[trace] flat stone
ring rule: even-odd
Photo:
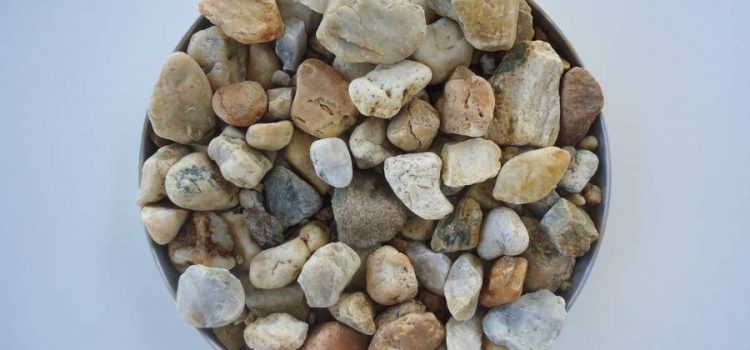
[[[277,219],[264,211],[257,209],[247,209],[243,211],[245,217],[245,221],[250,234],[253,238],[261,247],[266,248],[277,246],[284,242],[284,237],[283,228]]]
[[[383,327],[386,324],[396,320],[407,314],[416,313],[422,313],[426,312],[426,306],[419,301],[414,300],[410,300],[399,304],[389,307],[383,311],[376,317],[375,321],[375,325],[379,328]]]
[[[443,162],[442,173],[442,178],[444,185],[452,187],[458,187],[470,185],[481,182],[496,177],[501,167],[501,149],[494,142],[480,138],[474,138],[468,140],[451,144],[446,144],[443,148],[441,154],[441,158]]]
[[[370,63],[357,63],[347,62],[342,60],[337,56],[332,63],[332,67],[343,76],[343,77],[349,81],[351,81],[357,78],[364,76],[375,68],[375,65]]]
[[[295,238],[279,246],[267,249],[262,251],[255,256],[251,263],[249,272],[250,280],[254,287],[261,289],[275,289],[285,287],[294,281],[298,276],[303,266],[310,255],[310,251],[305,243],[302,239]]]
[[[183,224],[186,220],[189,214],[188,210],[183,209],[157,205],[146,205],[141,210],[141,217],[147,232],[154,242],[161,245],[165,245],[175,238]]]
[[[528,292],[534,292],[542,289],[546,289],[554,293],[559,289],[562,283],[570,279],[575,263],[575,258],[562,255],[558,252],[549,238],[542,230],[538,219],[527,217],[522,217],[522,220],[526,226],[530,237],[530,241],[529,248],[521,255],[526,259],[528,263],[526,276],[524,282],[524,289]]]
[[[244,310],[244,293],[240,281],[226,269],[214,268],[198,265],[192,265],[179,277],[176,298],[177,307],[185,319],[192,325],[199,328],[208,328],[219,327],[227,325],[239,317]]]
[[[389,119],[396,115],[403,106],[407,103],[421,90],[426,87],[432,78],[432,74],[429,67],[421,63],[408,60],[404,60],[398,63],[378,65],[375,69],[363,77],[355,79],[349,84],[349,94],[352,101],[361,114],[380,118]],[[390,40],[396,44],[401,41]]]
[[[315,214],[322,206],[322,199],[315,189],[290,170],[281,166],[277,166],[269,172],[264,181],[264,193],[267,203],[268,211],[278,219],[284,228],[290,227]]]
[[[388,121],[380,118],[368,117],[362,123],[355,127],[349,139],[349,145],[356,164],[359,169],[369,169],[381,164],[388,158],[396,154],[392,146],[389,147],[386,140]]]
[[[510,208],[504,207],[500,207],[491,210],[487,215],[482,229],[477,252],[482,259],[488,260],[492,260],[504,255],[509,256],[513,256],[521,254],[528,247],[529,241],[529,236],[525,226],[516,212]]]
[[[557,186],[570,193],[580,193],[589,182],[598,169],[599,160],[596,154],[587,150],[577,150],[574,154],[567,170]]]
[[[271,0],[200,0],[199,7],[199,12],[215,25],[219,26],[225,34],[243,44],[253,44],[271,41],[279,37],[283,30],[283,23],[276,2]]]
[[[353,176],[353,167],[351,157],[346,144],[341,138],[325,138],[313,142],[310,149],[310,156],[317,175],[332,187],[341,188],[348,186],[352,180]]]
[[[227,223],[217,214],[210,212],[194,212],[181,228],[176,238],[168,243],[168,253],[170,260],[178,270],[184,270],[188,265],[198,264],[211,267],[231,269],[237,264],[233,254],[234,244]]]
[[[519,0],[519,8],[517,24],[516,37],[516,41],[529,41],[533,40],[534,36],[532,9],[526,0]]]
[[[438,295],[443,295],[445,282],[449,272],[452,262],[450,258],[444,254],[432,251],[428,246],[421,242],[410,242],[407,246],[405,253],[409,258],[414,268],[416,276],[421,286],[431,292]]]
[[[493,263],[490,273],[484,286],[480,294],[480,304],[485,307],[490,308],[495,307],[513,302],[519,299],[523,291],[525,277],[528,264],[526,259],[522,257],[516,257],[504,256]]]
[[[426,36],[424,40],[412,57],[413,59],[426,65],[432,70],[432,78],[429,84],[438,84],[444,82],[457,66],[470,66],[473,52],[473,47],[467,42],[459,25],[452,20],[446,18],[442,18],[427,26]]]
[[[566,317],[565,304],[564,299],[545,290],[524,295],[514,303],[495,308],[489,311],[483,320],[483,329],[490,341],[498,345],[505,346],[512,350],[548,349],[561,330]]]
[[[440,189],[440,170],[442,166],[442,162],[436,154],[429,152],[423,153],[414,153],[387,158],[384,164],[384,171],[385,177],[396,196],[415,214],[424,219],[431,220],[441,219],[453,211],[453,206],[442,193]]]
[[[538,201],[526,204],[525,207],[535,215],[541,217],[562,197],[554,190]]]
[[[301,321],[306,321],[310,313],[309,305],[308,307],[304,293],[299,284],[293,283],[281,288],[264,290],[254,287],[248,277],[240,279],[243,284],[245,292],[245,301],[246,305],[252,314],[257,317],[263,317],[277,313],[286,313],[296,318]]]
[[[323,324],[313,329],[308,335],[306,341],[301,350],[327,350],[336,349],[359,350],[367,350],[369,341],[369,337],[356,331],[349,327],[335,321],[331,321]]]
[[[368,335],[374,334],[376,327],[374,320],[374,303],[364,292],[356,292],[355,293],[343,294],[335,305],[329,308],[330,313],[336,320],[353,328],[359,332]]]
[[[248,53],[247,48],[224,34],[219,27],[214,26],[199,31],[192,35],[186,52],[197,62],[206,74],[212,89],[216,90],[224,86],[244,81],[246,76]]]
[[[380,304],[385,305],[393,305],[413,298],[417,295],[418,287],[418,282],[413,268],[407,256],[399,252],[394,248],[390,246],[383,246],[368,256],[367,263],[366,277],[367,283],[367,292],[371,298]]]
[[[273,43],[251,44],[248,52],[249,52],[247,72],[246,71],[247,80],[254,81],[262,85],[264,89],[269,89],[273,87],[272,80],[273,73],[282,68],[281,63],[277,56],[276,56]]]
[[[244,335],[247,346],[255,350],[292,350],[300,348],[304,343],[308,329],[308,324],[292,317],[291,315],[283,313],[276,313],[259,319],[248,325],[244,332]]]
[[[294,130],[293,124],[288,119],[271,123],[263,123],[255,124],[249,127],[246,133],[245,139],[249,146],[257,149],[269,151],[277,151],[287,146],[291,140]]]
[[[168,197],[175,205],[192,210],[222,210],[234,207],[238,204],[238,195],[239,189],[222,177],[219,168],[212,162],[207,154],[202,152],[187,154],[171,167],[167,173],[165,180],[165,186]]]
[[[571,157],[569,153],[556,147],[548,147],[526,152],[509,160],[500,170],[493,193],[495,199],[514,204],[524,204],[538,201],[550,193],[556,186],[564,174],[570,162]]]
[[[446,346],[447,350],[482,350],[482,340],[483,336],[482,325],[482,316],[477,312],[471,319],[463,321],[459,321],[452,317],[446,324]]]
[[[284,150],[283,156],[285,161],[290,165],[309,183],[314,186],[321,195],[328,193],[332,187],[316,175],[310,155],[310,149],[313,142],[317,139],[298,129],[295,129],[291,139]]]
[[[182,145],[176,144],[171,144],[160,148],[144,162],[141,171],[141,177],[138,195],[137,196],[137,205],[142,206],[151,203],[158,202],[166,197],[165,179],[169,169],[183,157],[190,152],[188,148]]]
[[[208,79],[201,68],[194,59],[185,53],[178,52],[170,55],[164,65],[152,93],[148,111],[149,120],[155,133],[160,137],[184,144],[203,143],[214,131],[216,120],[211,105],[212,91]]]
[[[483,78],[476,75],[465,66],[458,66],[445,85],[443,93],[436,103],[436,108],[439,113],[441,121],[441,131],[447,133],[475,137],[481,137],[486,134],[493,118],[493,112],[495,105],[495,97],[491,85]]]
[[[445,336],[445,330],[442,324],[433,314],[427,312],[425,313],[411,313],[403,316],[394,321],[388,323],[377,330],[369,346],[369,350],[412,350],[435,349],[442,343]]]
[[[299,233],[299,237],[304,240],[311,252],[314,252],[325,245],[330,241],[330,236],[329,229],[321,222],[313,220],[308,222],[301,227]]]
[[[560,105],[559,84],[562,73],[562,61],[548,43],[539,41],[524,41],[517,44],[505,55],[490,82],[496,94],[495,99],[496,107],[493,119],[486,137],[501,145],[506,145],[546,147],[554,144],[560,127]]]
[[[415,98],[405,106],[401,110],[388,124],[387,133],[388,140],[396,146],[407,152],[418,151],[422,152],[428,150],[437,134],[440,125],[440,121],[437,110],[427,102],[423,100]]]
[[[587,134],[591,126],[601,112],[604,101],[604,97],[600,85],[588,71],[579,67],[574,67],[565,73],[562,79],[561,94],[561,112],[559,142],[563,145],[576,145]]]
[[[463,253],[454,263],[451,268],[446,281],[444,290],[447,304],[449,310],[455,320],[462,321],[469,320],[474,316],[477,306],[483,280],[483,267],[480,259],[471,253]]]
[[[258,151],[251,148],[246,142],[243,133],[239,130],[229,126],[223,133],[212,140],[208,147],[208,156],[218,164],[221,174],[226,180],[239,187],[246,188],[253,188],[258,185],[266,174],[273,167],[271,161]]]
[[[583,255],[590,249],[591,243],[598,239],[599,235],[593,222],[587,213],[570,202],[565,199],[560,199],[543,217],[540,224],[543,231],[549,238],[559,253],[566,256],[578,257]]]
[[[264,89],[259,83],[251,81],[238,83],[229,85],[219,88],[212,98],[212,106],[214,111],[221,120],[230,125],[240,127],[246,127],[254,124],[263,117],[267,110],[268,99]]]
[[[284,20],[284,30],[282,36],[276,42],[275,52],[282,62],[284,71],[296,71],[306,52],[307,42],[307,35],[305,29],[305,22],[295,17],[291,17]]]
[[[236,213],[232,211],[221,213],[221,218],[225,221],[229,234],[234,245],[233,250],[236,263],[235,270],[246,273],[249,269],[252,260],[262,249],[260,245],[252,238],[243,213]]]
[[[463,198],[457,205],[454,211],[439,221],[432,237],[431,244],[432,250],[439,252],[454,252],[473,249],[477,247],[480,239],[480,230],[482,226],[483,214],[479,204],[474,200],[470,198]]]
[[[326,245],[318,249],[304,265],[297,281],[301,286],[305,293],[308,305],[318,308],[331,307],[337,303],[342,292],[349,283],[361,263],[358,255],[353,249],[341,242],[335,242]]]
[[[304,30],[308,33],[314,33],[322,18],[321,14],[315,12],[298,0],[277,0],[276,3],[279,9],[282,18],[286,25],[286,20],[290,18],[298,18],[304,22]]]
[[[488,1],[466,0],[453,0],[452,5],[467,41],[477,49],[485,51],[498,51],[510,49],[516,40],[517,25],[519,6],[519,0],[500,0]]]
[[[424,241],[430,239],[433,233],[435,226],[436,222],[433,220],[426,220],[414,215],[409,217],[400,232],[404,237],[413,240],[420,241]]]
[[[266,92],[268,97],[268,108],[266,116],[269,120],[276,121],[287,120],[291,119],[291,107],[295,92],[295,88],[287,87],[268,89]]]

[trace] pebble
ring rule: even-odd
[[[250,280],[254,287],[261,289],[277,289],[288,285],[294,281],[298,276],[303,266],[310,256],[310,252],[307,246],[303,240],[299,238],[295,238],[279,246],[267,249],[262,251],[255,256],[251,263],[249,272]]]
[[[483,75],[490,76],[493,74],[497,66],[497,60],[494,54],[484,52],[480,58],[480,63],[482,70]],[[494,94],[493,97],[494,100]]]
[[[244,336],[247,346],[254,350],[294,350],[299,348],[303,345],[307,335],[308,328],[308,324],[298,320],[286,313],[277,313],[263,317],[248,325],[244,332]]]
[[[451,259],[444,254],[432,251],[428,246],[421,242],[410,242],[407,247],[405,252],[414,268],[416,276],[421,286],[431,292],[438,295],[443,295],[445,282],[452,264]]]
[[[356,63],[346,62],[342,60],[338,57],[333,60],[332,66],[335,70],[341,74],[346,80],[351,81],[357,78],[364,76],[375,68],[375,65],[370,63]]]
[[[478,50],[489,51],[502,51],[510,49],[516,41],[517,24],[519,9],[519,0],[496,0],[491,2],[474,0],[453,0],[452,5],[467,41]]]
[[[445,298],[439,295],[437,295],[425,290],[422,290],[419,295],[419,300],[426,306],[426,310],[431,313],[435,314],[438,319],[443,319],[447,312],[448,312]]]
[[[596,136],[592,135],[591,135],[584,137],[578,144],[578,148],[586,150],[593,151],[597,149],[599,145],[599,142]]]
[[[458,66],[444,86],[444,92],[437,101],[436,107],[441,119],[441,131],[447,133],[475,137],[481,137],[486,134],[493,118],[493,111],[495,107],[495,95],[488,81],[476,75],[464,66]]]
[[[299,233],[299,237],[304,240],[308,247],[311,252],[314,252],[328,243],[330,239],[330,236],[328,228],[320,222],[316,221],[310,221],[301,227]]]
[[[211,107],[212,90],[208,80],[202,69],[193,58],[181,51],[170,55],[162,68],[161,72],[151,96],[148,112],[148,117],[155,133],[160,137],[184,144],[203,143],[214,131],[216,120]]]
[[[570,279],[575,263],[575,258],[562,255],[558,252],[549,238],[544,233],[541,228],[539,220],[529,217],[522,217],[522,220],[526,226],[530,237],[530,241],[529,248],[521,255],[528,261],[526,275],[524,283],[524,289],[528,292],[532,292],[543,289],[546,289],[554,293],[559,289],[562,283]]]
[[[534,36],[534,32],[532,11],[531,7],[526,0],[519,0],[519,10],[517,23],[516,38],[516,42],[521,41],[529,41],[533,40]]]
[[[282,225],[275,217],[259,209],[245,209],[243,211],[248,231],[253,238],[261,247],[266,248],[277,246],[284,242],[284,234]]]
[[[386,179],[396,196],[415,214],[424,219],[431,220],[441,219],[453,211],[453,206],[443,194],[440,189],[440,170],[442,166],[442,162],[436,154],[428,152],[395,156],[388,158],[384,163],[384,173]]]
[[[276,41],[275,52],[282,62],[284,70],[294,72],[300,64],[306,53],[307,41],[307,35],[305,29],[305,22],[295,17],[291,17],[284,20],[284,30],[282,36]]]
[[[407,213],[396,197],[389,189],[381,176],[372,173],[356,172],[349,186],[335,189],[332,199],[332,204],[339,240],[354,248],[366,248],[392,239],[406,223]]]
[[[238,83],[229,85],[219,88],[213,96],[212,103],[213,109],[216,114],[221,120],[230,125],[240,127],[247,127],[259,121],[267,111],[268,99],[263,87],[259,83],[251,81]]]
[[[504,255],[509,256],[513,256],[521,254],[528,247],[529,241],[529,236],[527,230],[518,214],[512,209],[504,207],[500,207],[491,210],[487,215],[483,226],[477,252],[480,257],[486,260],[492,260]]]
[[[372,253],[367,259],[366,281],[367,285],[366,290],[370,297],[381,305],[393,305],[414,298],[417,294],[418,288],[418,284],[414,269],[408,257],[390,246],[383,246]]]
[[[271,79],[271,83],[273,86],[280,87],[288,87],[292,85],[292,77],[286,72],[282,70],[277,70],[272,74]]]
[[[589,184],[584,187],[583,194],[587,204],[590,206],[594,206],[599,205],[602,201],[602,192],[600,186]]]
[[[256,149],[270,151],[277,151],[287,146],[291,140],[294,130],[293,124],[288,119],[276,122],[255,124],[249,127],[246,133],[245,139],[248,145]]]
[[[138,195],[137,196],[137,205],[142,206],[151,203],[158,202],[166,197],[165,179],[169,169],[183,157],[190,152],[188,148],[182,145],[176,144],[171,144],[160,148],[144,162],[141,171],[141,177]]]
[[[269,89],[273,87],[272,81],[272,77],[275,71],[281,69],[281,63],[275,53],[273,43],[265,43],[263,44],[256,44],[250,45],[248,59],[247,75],[247,80],[254,81],[262,85],[264,89]]]
[[[356,292],[355,293],[343,294],[335,305],[329,308],[331,315],[338,321],[351,327],[361,333],[368,335],[374,334],[376,327],[374,320],[374,303],[364,292]]]
[[[247,277],[240,279],[243,284],[245,292],[245,302],[252,315],[259,317],[264,317],[276,313],[286,313],[291,315],[301,321],[305,321],[310,314],[310,310],[305,299],[305,295],[299,284],[293,283],[281,288],[264,290],[255,288]]]
[[[483,336],[482,325],[482,318],[478,312],[470,320],[460,321],[452,317],[450,319],[446,324],[446,342],[447,350],[482,350],[482,340]]]
[[[417,151],[422,152],[428,150],[437,134],[440,125],[440,121],[437,110],[427,102],[423,100],[415,98],[404,107],[390,122],[387,129],[387,137],[389,141],[399,148],[407,152]]]
[[[226,36],[219,27],[214,26],[199,31],[192,35],[186,52],[197,62],[206,74],[210,84],[214,91],[224,86],[244,81],[246,76],[248,53],[246,47]]]
[[[307,339],[301,350],[329,350],[333,349],[352,350],[367,350],[369,341],[369,337],[335,321],[331,321],[323,324],[314,329],[308,334]]]
[[[221,28],[226,35],[243,44],[251,44],[269,42],[281,36],[284,25],[275,1],[271,0],[254,0],[250,1],[240,0],[201,0],[199,4],[199,12],[211,22]]]
[[[524,204],[538,201],[550,193],[556,186],[566,171],[571,159],[570,153],[556,147],[548,147],[526,152],[511,159],[503,165],[499,173],[493,193],[495,199],[514,204]]]
[[[466,41],[459,25],[451,19],[446,18],[442,18],[427,26],[425,39],[413,55],[413,59],[428,66],[432,72],[432,76],[430,84],[438,84],[444,82],[457,66],[470,66],[474,48]]]
[[[501,150],[499,146],[493,142],[482,138],[475,138],[451,144],[446,144],[443,148],[441,154],[441,158],[443,162],[442,173],[442,178],[444,185],[452,187],[458,187],[470,185],[481,182],[496,177],[501,167]]]
[[[328,193],[332,187],[316,175],[310,155],[310,149],[312,144],[316,139],[296,128],[290,141],[284,150],[284,160],[290,164],[307,182],[314,186],[321,195]]]
[[[599,164],[599,160],[596,154],[587,150],[576,150],[573,155],[569,166],[559,183],[557,186],[570,193],[580,193],[589,182],[598,169]]]
[[[492,194],[495,185],[496,179],[490,179],[483,182],[474,184],[470,186],[466,193],[466,197],[471,198],[477,201],[480,205],[483,210],[489,210],[503,205],[502,202],[495,199]]]
[[[286,21],[290,18],[296,18],[302,20],[304,23],[304,30],[308,33],[314,33],[322,18],[321,14],[315,12],[298,0],[277,0],[276,2],[282,18],[286,26]]]
[[[192,210],[222,210],[234,207],[238,204],[238,195],[239,189],[222,177],[219,168],[214,164],[206,153],[196,152],[185,156],[172,166],[167,173],[165,180],[165,186],[168,197],[177,206]]]
[[[267,175],[264,182],[264,195],[266,199],[268,211],[278,219],[284,228],[292,226],[313,215],[322,208],[322,198],[314,188],[290,170],[282,166],[276,166]]]
[[[524,279],[526,274],[528,263],[526,259],[522,257],[516,257],[504,256],[494,262],[486,282],[482,289],[479,300],[481,305],[488,308],[495,307],[513,302],[519,299],[522,293],[524,285]]]
[[[571,193],[573,194],[568,194],[565,198],[572,203],[577,206],[582,206],[586,205],[586,201],[584,196],[579,193]]]
[[[360,258],[354,250],[342,242],[328,243],[316,251],[304,265],[297,281],[304,291],[308,304],[312,307],[318,308],[331,307],[337,303],[342,292],[349,283],[361,263]]]
[[[480,231],[482,227],[483,213],[478,203],[474,200],[470,198],[463,198],[457,205],[454,211],[439,221],[432,237],[431,244],[432,250],[439,252],[456,252],[466,250],[470,250],[476,248],[480,240]]]
[[[601,112],[604,101],[604,97],[600,85],[587,70],[579,67],[574,67],[565,73],[562,79],[561,90],[561,107],[562,111],[560,121],[560,125],[559,142],[564,145],[576,145],[587,134],[591,126]]]
[[[378,64],[393,64],[401,61],[413,54],[424,40],[426,32],[426,25],[424,12],[421,7],[406,0],[342,0],[329,7],[325,14],[316,34],[321,43],[336,56],[347,62],[362,62]]]
[[[165,245],[174,239],[189,215],[189,211],[183,209],[157,205],[145,205],[141,210],[141,217],[147,232],[154,242],[161,245]]]
[[[221,214],[221,218],[225,221],[230,236],[233,242],[233,250],[236,263],[235,268],[239,271],[245,272],[249,271],[250,264],[252,260],[262,249],[261,247],[252,237],[245,219],[245,214],[241,212],[237,213],[230,211]]]
[[[268,107],[266,115],[266,118],[272,121],[291,120],[291,107],[294,96],[295,88],[287,87],[270,89],[266,91],[268,99]]]
[[[171,261],[178,270],[184,270],[188,265],[198,264],[211,267],[231,269],[237,264],[233,254],[234,244],[227,223],[217,214],[210,212],[194,212],[181,228],[177,236],[168,245],[168,253]]]
[[[386,324],[396,320],[407,314],[416,313],[422,313],[426,312],[426,306],[419,301],[413,300],[409,300],[393,306],[389,307],[380,313],[375,319],[375,324],[377,328],[381,328]]]
[[[312,161],[315,172],[323,181],[336,188],[343,188],[347,186],[351,183],[353,176],[353,167],[351,158],[346,144],[341,138],[325,138],[313,142],[310,148],[310,157]]]
[[[412,313],[403,316],[394,321],[390,322],[379,328],[373,337],[368,350],[412,350],[435,349],[442,343],[445,337],[445,330],[443,324],[432,313],[427,312],[423,313]]]
[[[559,84],[563,70],[561,60],[548,43],[539,41],[523,42],[515,45],[503,58],[490,82],[496,93],[495,99],[496,107],[494,117],[486,137],[501,145],[513,145],[517,146],[530,145],[537,147],[546,147],[554,144],[560,127],[560,105]]]
[[[364,115],[387,119],[394,117],[418,92],[427,86],[431,79],[432,75],[430,68],[422,63],[409,60],[404,60],[398,63],[378,65],[374,70],[364,76],[353,80],[349,85],[349,94],[356,108]],[[400,41],[391,40],[396,44]]]
[[[369,169],[377,166],[383,163],[385,159],[396,154],[394,150],[387,144],[386,140],[388,121],[380,118],[368,117],[362,123],[355,127],[350,136],[349,141],[349,145],[356,164],[359,169]]]
[[[327,62],[331,62],[335,60],[334,54],[327,49],[318,39],[316,35],[309,35],[308,50],[308,56],[312,58],[318,58]]]
[[[349,83],[329,65],[317,59],[307,59],[299,67],[296,78],[297,88],[291,111],[292,119],[296,127],[311,135],[319,138],[336,137],[355,124],[357,115],[357,109],[350,99],[348,87]]]
[[[245,344],[243,333],[245,328],[245,324],[241,322],[231,324],[218,328],[212,329],[212,333],[216,336],[217,339],[226,350],[244,350]]]
[[[239,198],[240,206],[246,209],[256,209],[266,211],[263,203],[263,197],[261,193],[256,191],[247,189],[242,189],[239,194]]]
[[[410,216],[407,220],[400,232],[402,236],[409,239],[419,241],[424,241],[430,239],[433,233],[435,226],[436,222],[433,220],[426,220],[421,218],[417,216]]]
[[[592,242],[598,239],[599,235],[593,222],[587,213],[570,202],[565,199],[560,199],[544,216],[540,222],[543,232],[548,236],[555,247],[562,255],[576,257],[584,255],[590,248]]]
[[[563,298],[555,295],[545,289],[523,296],[516,302],[489,310],[483,321],[483,329],[490,341],[498,345],[505,346],[513,350],[523,350],[548,349],[561,330],[566,317],[565,302]]]
[[[446,281],[444,291],[448,308],[453,317],[457,320],[462,321],[471,319],[475,314],[482,285],[483,277],[483,269],[481,259],[470,253],[463,253],[454,263],[451,268]]]
[[[177,307],[184,318],[192,325],[199,328],[211,328],[225,326],[241,316],[244,309],[244,293],[240,281],[227,270],[220,268],[213,268],[200,265],[194,265],[187,268],[185,272],[179,276],[176,298]]]
[[[246,188],[253,188],[258,185],[266,174],[273,167],[271,161],[258,151],[251,148],[246,142],[243,133],[239,130],[233,127],[227,127],[223,133],[212,140],[209,145],[208,150],[208,156],[218,164],[222,175],[226,180],[239,187]]]
[[[559,194],[554,189],[551,192],[541,199],[537,201],[529,203],[524,206],[531,211],[535,216],[541,217],[561,198]]]

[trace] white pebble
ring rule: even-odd
[[[178,308],[186,320],[195,327],[204,328],[214,328],[227,325],[239,317],[245,309],[245,295],[240,281],[226,269],[208,267],[200,265],[192,265],[179,277],[176,300]]]
[[[342,188],[348,186],[353,177],[353,170],[352,161],[346,143],[342,140],[338,138],[325,138],[313,142],[310,148],[310,155],[316,174],[324,181],[330,185],[337,188]]]

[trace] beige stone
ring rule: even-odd
[[[414,298],[418,290],[418,282],[413,268],[407,256],[399,252],[394,248],[390,246],[383,246],[371,254],[367,259],[367,269],[366,273],[367,287],[367,292],[371,298],[380,304],[387,305],[393,305]]]
[[[228,231],[234,244],[234,255],[237,263],[236,267],[239,271],[246,272],[248,271],[252,260],[263,248],[253,239],[246,221],[246,216],[242,213],[236,213],[229,211],[220,215],[227,224]]]
[[[353,80],[348,87],[351,100],[363,115],[387,119],[394,117],[418,92],[428,85],[432,76],[430,68],[422,63],[408,60],[404,60],[398,63],[378,65],[375,69],[364,76]]]
[[[526,0],[519,0],[519,10],[517,24],[516,41],[528,41],[533,40],[534,36],[532,9]]]
[[[480,259],[471,253],[464,253],[453,264],[447,277],[444,290],[447,305],[450,312],[456,320],[463,321],[470,319],[474,316],[477,306],[483,280],[483,267]]]
[[[283,22],[275,1],[271,0],[200,0],[199,7],[199,12],[215,25],[219,26],[225,34],[243,44],[251,44],[267,42],[277,38],[283,33]]]
[[[291,140],[293,134],[294,128],[293,124],[287,120],[275,122],[255,124],[249,127],[246,133],[245,139],[249,146],[257,149],[271,151],[278,151],[285,147]]]
[[[395,150],[386,141],[388,121],[383,119],[372,117],[367,117],[362,123],[355,127],[350,136],[349,141],[349,147],[356,164],[359,169],[369,169],[381,164],[388,158],[396,154]]]
[[[522,257],[514,257],[504,256],[497,260],[492,266],[490,273],[487,277],[487,281],[482,289],[479,301],[483,307],[491,308],[510,303],[516,300],[521,296],[528,264],[526,259]]]
[[[381,328],[386,324],[396,320],[407,314],[414,313],[422,313],[426,312],[426,306],[422,302],[415,300],[409,300],[396,305],[390,307],[381,312],[375,319],[375,323],[377,328]]]
[[[333,306],[328,309],[336,320],[353,328],[359,332],[368,335],[374,334],[376,327],[374,320],[374,303],[364,292],[356,292],[355,293],[345,294],[341,295],[338,302]]]
[[[475,137],[480,137],[486,134],[493,117],[493,112],[495,105],[495,97],[491,86],[485,79],[476,75],[464,66],[458,66],[455,71],[445,85],[444,92],[436,103],[436,108],[439,113],[441,121],[441,131],[447,133]]]
[[[220,216],[212,212],[194,212],[188,220],[183,224],[177,237],[168,243],[168,253],[170,260],[180,272],[190,265],[195,264],[211,267],[230,269],[237,265],[233,254],[234,244],[226,223]]]
[[[425,313],[411,313],[403,316],[394,321],[388,323],[377,330],[370,344],[369,350],[412,350],[435,349],[442,343],[445,337],[445,330],[443,324],[431,313],[427,312]]]
[[[293,101],[295,88],[283,87],[282,88],[278,88],[267,90],[268,102],[268,108],[266,116],[268,119],[273,121],[288,120],[291,118],[291,106]]]
[[[360,258],[354,250],[342,242],[334,242],[319,248],[304,265],[297,281],[304,291],[309,306],[318,308],[331,307],[337,303],[342,292],[351,280],[361,263]]]
[[[262,44],[254,44],[249,47],[248,65],[246,74],[247,80],[254,81],[262,85],[264,89],[269,89],[273,87],[272,80],[273,75],[277,70],[281,69],[281,63],[275,53],[273,43],[264,43]]]
[[[159,201],[166,197],[165,179],[169,168],[190,152],[188,148],[182,145],[176,144],[172,144],[160,148],[144,162],[141,171],[141,177],[138,195],[137,196],[137,205],[142,206]]]
[[[387,128],[387,136],[389,141],[401,149],[408,152],[415,151],[425,151],[429,149],[438,131],[440,125],[440,121],[437,111],[429,103],[419,99],[413,99],[392,119]]]
[[[335,321],[331,321],[323,324],[315,328],[309,333],[306,341],[301,350],[332,350],[336,349],[347,350],[367,350],[369,341],[369,337],[356,331],[349,327]]]
[[[314,252],[320,248],[328,243],[330,239],[330,235],[329,230],[324,224],[318,221],[313,220],[303,225],[300,229],[299,233],[299,237],[304,240],[308,247],[311,252]]]
[[[248,52],[247,47],[233,40],[224,34],[219,27],[213,26],[206,29],[199,31],[192,35],[187,49],[187,53],[194,58],[204,71],[214,91],[224,86],[240,82],[245,80],[246,74]]]
[[[268,98],[263,88],[258,82],[249,81],[239,83],[225,86],[217,90],[212,99],[212,107],[217,116],[229,125],[240,127],[247,127],[257,122],[266,113],[268,104]]]
[[[453,0],[452,4],[467,41],[477,49],[485,51],[496,51],[507,50],[512,47],[516,39],[519,4],[518,0],[494,0],[490,1],[466,0]]]
[[[538,201],[546,196],[555,188],[565,172],[572,158],[569,153],[557,147],[547,147],[540,149],[526,152],[509,160],[500,170],[493,193],[495,199],[514,204],[524,204]]]
[[[246,188],[253,188],[259,184],[265,175],[272,167],[271,161],[258,151],[248,146],[241,131],[233,127],[227,127],[222,134],[213,139],[210,143],[208,149],[208,156],[218,164],[221,174],[226,180],[239,187]]]
[[[424,219],[431,220],[441,219],[453,211],[453,207],[440,190],[440,170],[442,163],[440,159],[436,154],[429,152],[415,153],[391,157],[386,160],[384,166],[385,177],[396,196],[415,214]]]
[[[154,242],[161,245],[167,244],[176,237],[181,227],[189,215],[189,211],[184,209],[155,205],[146,205],[141,210],[141,218],[146,228],[147,232]]]
[[[421,45],[413,55],[413,59],[426,65],[432,70],[432,78],[429,84],[436,84],[444,82],[457,66],[470,66],[473,52],[473,47],[467,42],[459,25],[452,20],[446,18],[442,18],[427,26],[427,33],[425,38]]]
[[[294,350],[299,348],[303,345],[307,335],[308,328],[308,324],[298,320],[286,313],[277,313],[263,317],[248,325],[244,332],[244,337],[247,345],[254,350]]]
[[[501,166],[500,160],[501,156],[501,149],[494,142],[479,138],[476,138],[452,144],[446,144],[441,153],[441,158],[443,162],[442,169],[442,178],[444,185],[452,187],[457,187],[470,185],[490,179],[497,176]]]
[[[234,207],[239,203],[238,195],[239,189],[223,178],[218,167],[211,160],[207,154],[202,152],[196,152],[185,156],[170,168],[166,176],[165,186],[168,197],[175,205],[192,210],[222,210]]]
[[[299,238],[295,238],[281,245],[260,252],[252,260],[249,273],[251,283],[257,288],[262,289],[274,289],[283,287],[290,284],[296,279],[305,263],[310,255],[310,251],[304,241]]]

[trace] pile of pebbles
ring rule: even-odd
[[[560,57],[534,22],[529,5],[523,0],[201,0],[199,10],[214,26],[194,33],[186,51],[169,55],[155,86],[148,112],[157,151],[144,162],[138,201],[147,230],[154,242],[166,246],[171,262],[180,274],[176,303],[183,317],[195,327],[211,328],[226,349],[404,349],[547,349],[560,331],[566,316],[565,301],[554,293],[566,290],[577,257],[584,255],[599,235],[586,210],[602,203],[602,190],[590,181],[598,169],[597,138],[588,134],[604,103],[601,89],[591,74]]]

